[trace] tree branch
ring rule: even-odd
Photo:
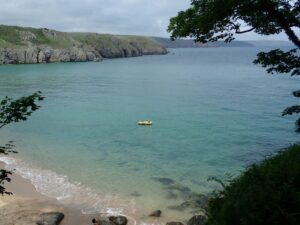
[[[253,28],[251,28],[247,30],[242,31],[236,30],[235,34],[236,33],[237,34],[241,34],[253,31],[254,30],[255,30],[254,26]]]
[[[283,26],[285,32],[291,41],[299,48],[300,48],[300,42],[299,38],[298,38],[293,30],[288,26],[284,27],[286,26]]]
[[[288,37],[290,41],[292,41],[299,49],[300,47],[300,40],[292,29],[290,25],[287,21],[284,15],[279,11],[274,8],[273,5],[270,4],[267,0],[263,6],[267,12],[271,14],[275,18],[277,18],[277,21],[281,26],[284,31]]]

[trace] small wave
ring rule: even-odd
[[[6,165],[6,169],[10,170],[14,170],[15,173],[26,179],[30,180],[37,191],[42,194],[51,198],[54,198],[66,205],[71,205],[81,210],[82,214],[94,214],[98,213],[109,214],[116,214],[135,213],[135,203],[132,201],[123,200],[117,196],[97,194],[90,188],[86,187],[79,182],[75,183],[70,182],[67,176],[58,174],[50,170],[36,168],[21,160],[8,157],[0,157],[0,161],[3,161]]]

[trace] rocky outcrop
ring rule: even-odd
[[[192,217],[192,219],[191,217],[187,223],[187,225],[204,225],[207,219],[205,216],[201,215],[196,215]]]
[[[95,217],[92,221],[93,224],[96,225],[127,225],[128,219],[124,216],[110,216],[107,218],[102,218],[98,220],[95,219]]]
[[[127,225],[128,219],[124,216],[111,216],[110,215],[109,220],[115,224],[116,225]]]
[[[64,216],[64,214],[59,212],[50,212],[48,213],[44,213],[40,215],[36,222],[37,225],[59,225],[62,220],[63,220]]]
[[[0,64],[28,64],[39,63],[62,62],[74,62],[95,61],[99,61],[103,59],[101,55],[94,49],[76,48],[76,47],[65,49],[54,49],[50,47],[44,46],[40,46],[36,47],[33,47],[21,49],[17,49],[9,48],[0,49]]]
[[[154,54],[166,54],[165,49],[151,50],[136,47],[122,48],[118,48],[112,52],[110,49],[103,48],[81,47],[76,47],[61,49],[56,49],[46,46],[36,46],[38,47],[23,48],[19,49],[9,48],[0,48],[0,64],[29,64],[40,63],[63,62],[77,62],[96,61],[100,61],[104,58],[134,57],[138,56]]]
[[[97,220],[97,222],[96,220],[94,224],[97,225],[116,225],[110,221],[106,220]]]
[[[151,217],[160,217],[162,213],[162,211],[160,210],[156,210],[154,211],[150,214],[148,215]]]
[[[96,61],[100,61],[104,58],[131,57],[154,54],[166,54],[167,50],[158,42],[152,38],[139,36],[126,36],[91,33],[68,33],[51,30],[45,28],[41,29],[15,27],[0,25],[0,64],[25,64],[40,63],[63,62],[75,62]],[[11,38],[7,35],[1,35],[6,32],[12,34],[13,38]]]
[[[177,221],[173,221],[175,222],[167,222],[166,225],[186,225],[184,223]]]

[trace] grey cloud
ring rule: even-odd
[[[155,36],[170,36],[166,31],[170,17],[175,16],[178,11],[186,9],[190,5],[190,0],[0,0],[0,24],[5,24],[38,27],[45,27],[63,31],[82,31],[119,34],[133,34]],[[240,39],[265,39],[266,37],[261,37],[253,33],[240,36]],[[280,34],[276,39],[286,39],[284,35]]]
[[[5,0],[0,0],[0,24],[6,24],[39,27],[46,27],[66,31],[84,31],[104,33],[133,34],[160,36],[167,36],[166,28],[170,17],[176,15],[177,12],[186,8],[189,6],[189,1],[177,0],[161,0],[157,1],[151,0],[64,0],[13,0],[9,1]]]

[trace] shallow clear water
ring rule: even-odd
[[[188,188],[193,192],[209,192],[213,185],[205,180],[211,176],[224,176],[225,173],[236,174],[248,165],[298,140],[293,131],[294,117],[281,117],[280,113],[287,106],[296,103],[290,93],[297,88],[298,79],[280,75],[269,76],[262,68],[251,63],[259,49],[253,48],[205,48],[203,49],[173,49],[169,55],[108,60],[98,63],[67,63],[55,64],[0,66],[0,96],[10,96],[17,97],[41,90],[46,97],[41,109],[26,122],[12,125],[1,130],[1,141],[14,140],[20,153],[16,157],[22,160],[23,169],[29,165],[36,169],[44,169],[40,176],[32,178],[32,171],[27,172],[38,187],[39,182],[43,184],[39,189],[47,194],[58,198],[64,188],[70,188],[68,183],[91,189],[83,191],[99,194],[88,199],[94,209],[105,208],[111,201],[115,207],[121,200],[131,207],[131,212],[137,208],[143,208],[143,212],[160,208],[166,216],[182,218],[189,210],[184,213],[166,208],[183,202],[181,197],[170,199],[166,186],[153,178],[157,177],[170,178],[183,187]],[[153,127],[140,127],[135,123],[141,119],[152,119]],[[74,194],[70,199],[80,202],[85,194]],[[105,195],[106,203],[92,201],[96,198],[103,199]]]

